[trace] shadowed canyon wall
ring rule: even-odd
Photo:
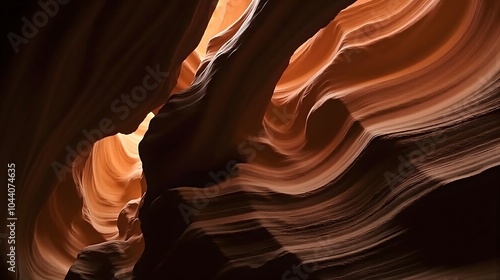
[[[109,2],[53,1],[13,8],[7,32],[2,79],[2,159],[5,165],[15,162],[15,274],[8,270],[8,228],[1,231],[2,264],[8,277],[20,279],[486,279],[499,278],[498,210],[500,159],[500,55],[500,2],[493,0],[388,0],[282,1],[274,0],[166,1],[125,2],[118,6]],[[0,220],[9,222],[7,186],[1,193]],[[41,10],[49,16],[43,25],[34,15]],[[35,28],[27,26],[24,16]]]

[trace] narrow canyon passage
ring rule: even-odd
[[[29,38],[24,35],[21,18],[45,9],[36,2],[21,15],[16,32],[28,40],[11,46],[4,62],[8,68],[1,81],[3,130],[1,158],[16,164],[16,273],[7,270],[10,247],[5,241],[0,244],[6,276],[15,279],[472,279],[499,278],[498,214],[500,146],[500,55],[500,3],[495,0],[339,0],[322,1],[279,0],[206,0],[125,2],[118,6],[105,2],[53,2],[57,12]],[[9,219],[2,209],[0,219]]]

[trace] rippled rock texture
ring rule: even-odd
[[[5,55],[7,70],[2,80],[2,160],[16,163],[17,237],[17,279],[494,279],[499,277],[498,218],[500,157],[500,55],[500,2],[493,0],[289,0],[131,1],[117,6],[107,2],[57,2],[57,12],[29,38],[12,48]],[[36,3],[23,11],[28,19],[43,7]],[[22,20],[10,31],[24,36]]]

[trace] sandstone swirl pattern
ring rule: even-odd
[[[3,139],[2,147],[24,146],[24,151],[2,149],[2,158],[16,159],[21,181],[18,241],[19,279],[239,279],[469,279],[493,279],[498,276],[498,210],[500,159],[500,51],[500,3],[495,0],[393,0],[317,1],[238,0],[194,1],[128,5],[117,8],[101,4],[67,6],[74,17],[60,17],[56,23],[69,23],[80,35],[56,42],[57,50],[40,57],[51,32],[61,35],[69,31],[48,26],[15,58],[5,86],[10,108],[1,111],[13,115],[25,110],[29,118],[16,118],[16,137]],[[123,119],[108,109],[113,101],[142,81],[145,67],[158,65],[170,75]],[[90,151],[79,155],[59,182],[51,164],[55,161],[64,162],[68,153],[65,146],[74,147],[84,138],[81,131],[98,127],[101,119],[110,117],[116,129],[98,136]],[[39,86],[23,83],[22,73],[32,75]],[[33,62],[50,63],[50,71],[40,71]],[[20,100],[36,91],[36,105]]]

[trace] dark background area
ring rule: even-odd
[[[23,27],[22,17],[26,17],[30,20],[35,12],[41,8],[38,5],[37,1],[29,0],[2,0],[0,3],[0,15],[1,47],[0,57],[1,61],[0,80],[3,83],[6,78],[8,72],[11,64],[14,63],[17,55],[12,46],[7,35],[12,32],[22,37],[22,25]],[[0,243],[1,252],[0,259],[0,279],[12,279],[12,273],[7,272],[6,253],[7,244],[6,239],[1,238]],[[3,225],[6,221],[6,213],[7,209],[6,202],[6,191],[4,191],[4,184],[2,184],[2,191],[0,196],[2,200],[1,205],[1,212],[0,217]],[[1,179],[3,183],[7,181],[7,173],[2,173]],[[6,166],[8,159],[2,158],[1,160],[2,166]],[[0,95],[2,104],[6,93],[1,91]],[[2,228],[0,234],[6,234],[6,229]],[[9,121],[8,119],[2,119],[2,125]],[[2,130],[2,137],[7,133]],[[23,46],[21,44],[20,51],[22,51]],[[21,240],[16,239],[16,243]],[[19,262],[18,257],[15,262]]]
[[[15,58],[16,54],[7,36],[11,32],[21,36],[23,35],[21,30],[24,23],[21,21],[22,17],[25,17],[31,20],[33,15],[37,10],[41,9],[38,5],[37,1],[29,0],[2,0],[0,6],[0,25],[2,38],[1,42],[2,80],[5,76],[7,70],[8,72],[8,65],[13,62],[13,58]],[[22,50],[22,43],[19,49]]]

